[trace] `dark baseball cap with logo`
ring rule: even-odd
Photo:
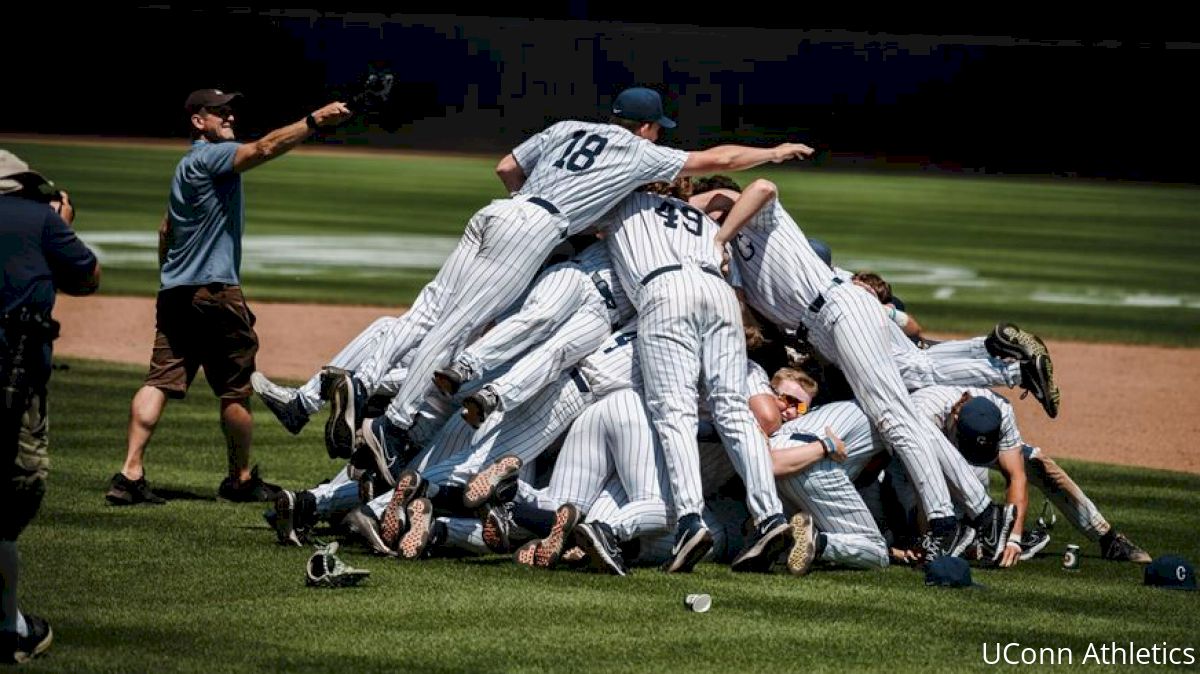
[[[189,94],[185,103],[185,109],[188,114],[193,114],[204,108],[218,108],[227,104],[234,99],[243,95],[239,92],[232,92],[226,93],[219,89],[199,89]]]
[[[925,573],[925,586],[932,586],[958,588],[984,588],[985,586],[973,582],[969,565],[964,559],[948,556],[943,556],[934,560],[927,565]]]
[[[956,427],[957,447],[968,463],[978,466],[988,465],[997,458],[1002,416],[1000,410],[992,401],[982,397],[973,397],[963,405],[960,410]]]
[[[1173,555],[1165,555],[1157,558],[1144,568],[1144,584],[1173,590],[1197,591],[1197,582],[1193,565],[1181,556]]]
[[[612,109],[612,114],[619,118],[645,122],[656,122],[665,128],[676,128],[676,123],[664,115],[662,100],[658,92],[644,87],[634,87],[622,91],[615,100]]]

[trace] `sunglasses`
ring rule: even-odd
[[[230,106],[222,106],[218,108],[210,108],[206,107],[202,109],[207,113],[224,120],[235,114],[233,110]]]
[[[773,393],[784,401],[789,409],[794,409],[797,415],[802,415],[806,413],[810,403],[788,394],[781,392],[772,386]]]

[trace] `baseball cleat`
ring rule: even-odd
[[[510,454],[501,457],[485,468],[470,479],[465,488],[463,498],[463,504],[466,509],[473,511],[487,503],[497,501],[497,493],[511,491],[510,487],[516,480],[522,465],[522,461],[519,457]]]
[[[464,382],[470,381],[470,374],[466,367],[457,362],[454,362],[445,369],[436,370],[433,376],[434,383],[441,392],[449,396],[456,395]]]
[[[675,542],[671,552],[671,557],[661,567],[662,571],[668,573],[687,573],[692,571],[694,567],[711,549],[713,545],[713,538],[698,514],[688,514],[679,520],[675,537]]]
[[[1032,530],[1024,532],[1020,541],[1021,552],[1019,558],[1022,562],[1031,559],[1047,546],[1051,538],[1045,530],[1038,528]]]
[[[580,520],[580,514],[577,508],[571,504],[564,504],[556,510],[554,523],[549,534],[544,538],[532,541],[522,546],[513,557],[517,564],[548,569],[556,564],[566,548],[566,543],[571,537]]]
[[[620,576],[628,575],[629,569],[624,559],[618,540],[609,525],[604,522],[587,522],[578,524],[575,530],[575,540],[581,550],[591,562],[592,566],[599,571]]]
[[[786,564],[789,572],[795,575],[806,575],[810,570],[816,556],[816,529],[812,518],[808,513],[800,512],[793,515],[789,523],[792,541],[792,545],[787,557]]]
[[[374,553],[386,556],[396,556],[396,551],[384,543],[380,531],[380,524],[373,511],[368,506],[364,505],[344,515],[342,522],[351,534],[363,540]]]
[[[463,403],[461,414],[464,420],[472,427],[478,429],[495,410],[499,403],[499,398],[490,388],[484,387],[466,398]]]
[[[374,469],[379,477],[391,487],[396,484],[397,474],[405,462],[404,455],[409,443],[406,431],[396,427],[388,421],[387,416],[363,420],[360,434],[361,442],[351,461],[361,468]]]
[[[251,376],[251,386],[264,404],[275,416],[287,431],[294,435],[299,433],[309,420],[309,415],[301,403],[298,389],[282,386],[272,382],[260,372],[256,371]]]
[[[408,529],[400,539],[397,546],[401,558],[408,560],[416,560],[425,554],[433,533],[434,524],[432,504],[429,499],[422,497],[409,503],[406,510],[408,515]]]
[[[296,493],[286,490],[280,492],[275,499],[275,510],[274,527],[278,542],[282,545],[288,545],[302,548],[304,544],[295,528],[294,517],[296,513]]]
[[[928,563],[942,556],[962,557],[975,539],[976,533],[974,528],[967,526],[956,520],[953,527],[947,528],[941,535],[934,535],[932,531],[928,531],[922,536],[920,545],[924,562]]]
[[[331,458],[350,458],[354,449],[355,432],[358,428],[360,412],[366,396],[361,384],[357,382],[349,371],[328,365],[321,372],[322,395],[330,404],[330,415],[325,428],[325,439],[327,451]]]
[[[1016,516],[1016,506],[1012,504],[1001,505],[992,503],[974,521],[975,538],[980,547],[980,561],[994,563],[998,562],[1003,553]]]
[[[1043,341],[1035,335],[1026,331],[1011,323],[998,323],[985,339],[985,348],[990,355],[1000,358],[1010,358],[1020,362],[1028,362],[1038,355],[1048,355],[1048,351]]]
[[[731,569],[736,572],[768,572],[774,562],[791,543],[789,524],[782,514],[778,513],[763,520],[755,529],[741,551],[731,564]]]
[[[485,504],[482,519],[482,531],[481,536],[485,545],[493,552],[499,554],[507,554],[511,552],[510,531],[515,525],[512,518],[511,511],[507,504],[503,505]]]
[[[1125,535],[1111,529],[1106,535],[1101,537],[1101,552],[1104,559],[1112,561],[1128,561],[1140,564],[1148,564],[1153,561],[1150,555],[1132,542]]]
[[[1061,397],[1060,391],[1054,380],[1053,364],[1048,355],[1037,355],[1031,360],[1020,364],[1022,380],[1020,385],[1025,391],[1021,397],[1023,398],[1030,393],[1040,402],[1049,417],[1054,418],[1058,415]]]
[[[15,647],[10,657],[15,664],[24,664],[44,654],[52,645],[53,637],[53,631],[49,623],[44,619],[36,615],[25,613],[24,615],[28,634],[23,636],[18,634],[15,640]],[[0,662],[5,662],[1,658]]]
[[[418,472],[411,470],[405,470],[398,476],[390,501],[379,518],[380,536],[385,545],[391,549],[398,549],[398,543],[407,525],[406,508],[414,499],[423,493],[426,483]]]

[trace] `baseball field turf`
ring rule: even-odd
[[[1060,519],[1044,555],[1006,571],[974,570],[983,590],[926,589],[921,573],[897,566],[882,572],[815,571],[807,577],[734,575],[726,567],[703,563],[694,575],[668,576],[649,568],[624,579],[576,572],[538,572],[516,567],[504,557],[400,563],[346,548],[344,559],[373,573],[363,587],[343,590],[308,589],[302,584],[306,550],[278,547],[257,506],[214,502],[225,456],[212,400],[204,388],[169,410],[150,450],[150,480],[174,500],[166,506],[117,509],[103,504],[107,478],[120,464],[129,395],[139,385],[142,368],[72,361],[51,380],[52,471],[47,502],[20,542],[25,560],[22,605],[53,620],[57,647],[29,671],[163,672],[558,671],[852,671],[870,667],[898,671],[955,671],[982,667],[983,642],[1072,649],[1078,667],[1090,644],[1200,646],[1200,595],[1142,587],[1140,566],[1099,560],[1097,550]],[[1200,561],[1199,476],[1068,461],[1063,463],[1113,523],[1156,555],[1172,552]],[[263,416],[256,430],[255,454],[267,477],[290,488],[309,487],[338,469],[325,457],[319,423],[305,429],[297,440]],[[1070,542],[1082,545],[1084,557],[1078,573],[1060,570],[1061,551]],[[697,615],[682,608],[683,597],[697,591],[712,595],[712,611]],[[1034,490],[1030,507],[1039,508],[1042,497]]]
[[[782,201],[808,234],[828,241],[840,266],[883,273],[924,322],[941,330],[980,333],[1002,318],[1033,326],[1050,338],[1200,346],[1200,277],[1194,272],[1200,251],[1200,187],[1062,179],[833,171],[819,165],[747,172],[742,178],[765,176],[779,183]],[[497,158],[297,153],[246,175],[247,219],[243,275],[250,300],[300,300],[392,306],[406,304],[436,271],[475,210],[503,192],[492,171]],[[105,272],[102,293],[151,295],[157,288],[155,231],[163,212],[170,175],[186,144],[147,146],[66,145],[7,142],[3,144],[70,190],[78,205],[77,229],[88,243],[100,249]]]

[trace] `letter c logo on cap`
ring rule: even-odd
[[[1176,570],[1176,575],[1178,580],[1183,581],[1185,580],[1187,575],[1185,566],[1178,566]]]

